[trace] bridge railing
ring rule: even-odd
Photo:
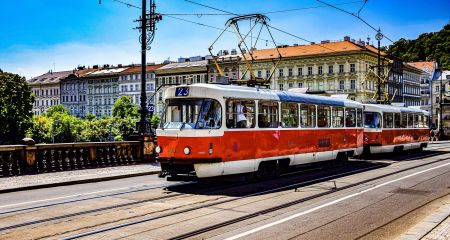
[[[44,144],[16,145],[6,145],[0,146],[0,177],[14,176],[26,174],[71,170],[134,164],[143,160],[142,153],[142,142],[138,141],[123,141],[119,142],[99,142],[77,143]]]

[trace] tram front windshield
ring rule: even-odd
[[[381,114],[377,112],[365,112],[364,115],[364,123],[365,121],[364,127],[367,128],[381,128]]]
[[[221,124],[222,111],[220,103],[213,99],[166,99],[166,108],[162,126],[166,129],[215,129],[220,128]]]

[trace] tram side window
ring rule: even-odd
[[[401,126],[401,117],[400,113],[394,113],[394,128],[400,128]]]
[[[261,128],[277,128],[278,126],[279,121],[278,116],[279,116],[278,111],[278,102],[266,101],[260,101],[258,105],[259,114],[258,117],[258,126]]]
[[[301,104],[300,111],[300,117],[301,127],[304,128],[315,128],[316,124],[316,110],[315,105],[311,105]]]
[[[283,103],[281,104],[282,122],[282,127],[285,128],[294,128],[298,127],[298,104],[296,103]]]
[[[325,127],[330,127],[330,107],[320,106],[318,106],[318,127],[324,128]]]
[[[413,118],[414,115],[412,114],[408,114],[408,123],[407,124],[408,128],[413,128],[413,120],[414,116]]]
[[[383,127],[386,128],[393,128],[393,113],[383,113]]]
[[[365,112],[364,115],[364,121],[365,119],[364,127],[367,128],[381,128],[381,114],[377,112]]]
[[[427,128],[429,127],[429,116],[425,116],[424,114],[423,118],[424,116],[424,127]]]
[[[333,107],[332,109],[333,127],[335,127],[339,128],[344,126],[344,108],[338,107]]]
[[[357,113],[356,117],[357,117],[356,121],[357,123],[357,127],[363,127],[362,111],[361,109],[357,109]]]
[[[401,116],[401,121],[400,125],[401,123],[401,128],[407,128],[408,116],[406,113],[402,113]]]
[[[414,121],[413,126],[414,128],[418,128],[419,126],[419,115],[418,114],[414,114]]]
[[[227,113],[227,117],[226,124],[228,128],[254,128],[255,124],[255,105],[254,101],[246,100],[235,99],[231,100],[228,100],[226,106]]]
[[[350,108],[346,108],[345,111],[345,123],[346,127],[355,127],[356,125],[356,109]]]

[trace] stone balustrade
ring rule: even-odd
[[[27,143],[27,145],[6,145],[0,146],[0,177],[14,176],[18,175],[58,171],[75,170],[80,169],[124,165],[134,164],[143,161],[142,150],[142,141],[122,141],[120,142],[99,142],[77,143],[43,144],[39,144]]]

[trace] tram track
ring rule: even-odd
[[[168,217],[194,211],[199,209],[236,201],[246,198],[254,196],[292,189],[326,181],[331,180],[336,178],[380,168],[380,166],[373,166],[367,168],[351,171],[311,180],[289,185],[268,190],[254,193],[239,197],[206,204],[164,214],[157,216],[153,216],[137,220],[111,226],[74,235],[64,238],[65,239],[75,239],[106,232],[121,228]],[[362,181],[340,188],[329,190],[323,193],[318,194],[286,203],[270,208],[227,221],[197,230],[172,238],[173,239],[185,239],[183,238],[191,237],[230,225],[240,221],[256,217],[262,214],[265,214],[285,208],[307,201],[327,195],[353,187],[393,175],[442,161],[450,159],[449,157],[440,159],[389,173]]]

